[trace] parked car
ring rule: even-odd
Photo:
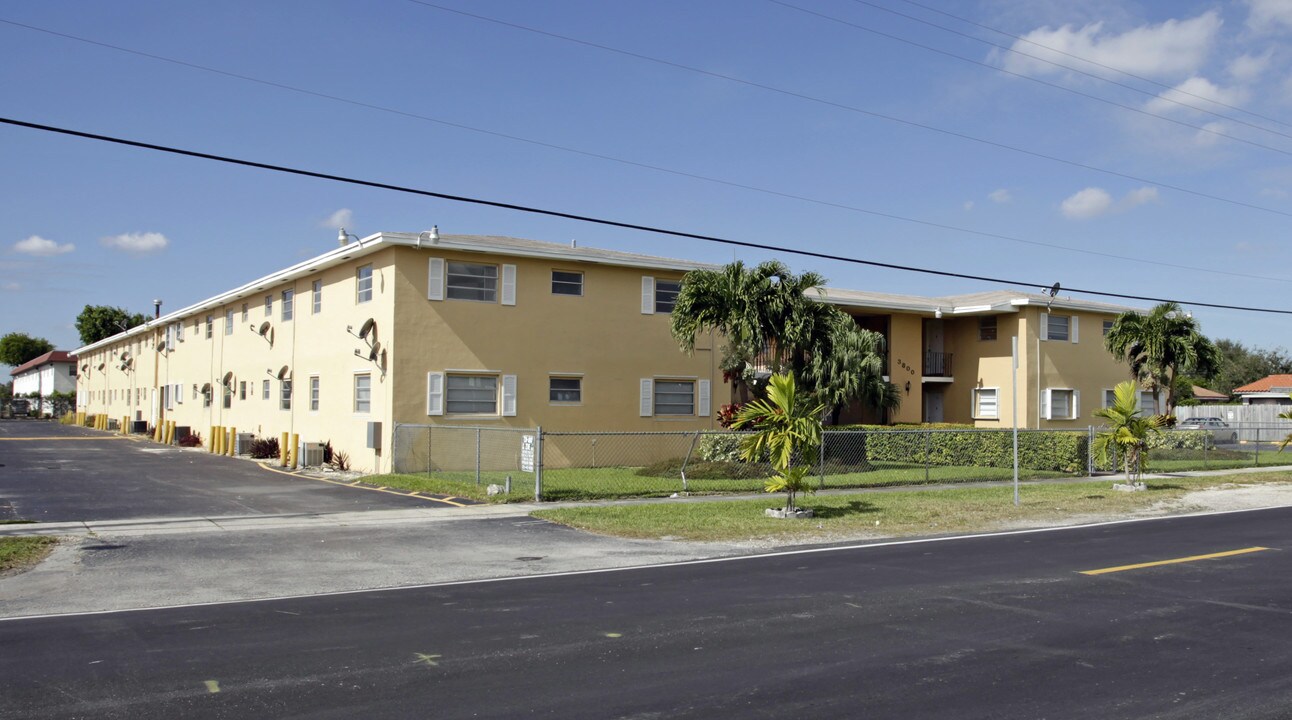
[[[1176,430],[1203,430],[1208,431],[1212,440],[1217,443],[1236,443],[1238,439],[1238,431],[1230,427],[1227,422],[1217,417],[1197,417],[1180,421],[1176,426]]]
[[[29,414],[30,406],[30,401],[24,398],[12,398],[9,404],[12,413],[12,417],[24,417]]]

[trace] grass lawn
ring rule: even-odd
[[[533,516],[592,532],[628,538],[664,538],[706,541],[736,541],[771,538],[780,541],[827,541],[870,534],[886,536],[921,535],[992,530],[1007,523],[1030,522],[1041,524],[1085,516],[1118,516],[1144,510],[1157,503],[1176,499],[1188,492],[1228,484],[1292,483],[1292,472],[1176,479],[1148,483],[1148,492],[1122,492],[1111,490],[1112,479],[1081,483],[1026,486],[1021,489],[1021,506],[1012,505],[1012,487],[930,489],[879,493],[803,497],[799,504],[814,509],[818,516],[814,520],[788,521],[763,517],[763,508],[783,505],[783,495],[754,500],[745,500],[546,509],[533,512]]]
[[[57,542],[57,538],[46,536],[0,537],[0,573],[28,568],[40,562],[50,553]]]

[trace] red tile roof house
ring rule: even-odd
[[[15,368],[10,372],[13,379],[13,397],[20,398],[36,392],[43,401],[39,405],[44,415],[52,415],[52,409],[43,399],[49,397],[52,392],[68,393],[76,391],[76,356],[68,352],[55,350],[37,357]]]
[[[1212,390],[1194,385],[1196,386],[1192,386],[1193,399],[1199,402],[1200,404],[1225,403],[1229,401],[1229,396]]]
[[[1292,374],[1276,374],[1234,389],[1234,394],[1240,397],[1243,405],[1269,405],[1292,406]]]

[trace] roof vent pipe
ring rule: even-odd
[[[162,305],[162,299],[154,299],[154,319],[158,319],[160,316],[160,309]]]
[[[577,241],[576,239],[571,239],[570,244],[570,245],[572,249],[577,247]]]

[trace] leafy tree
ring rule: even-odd
[[[1147,440],[1150,434],[1159,433],[1159,417],[1143,417],[1138,407],[1138,389],[1136,381],[1124,381],[1114,388],[1114,403],[1108,407],[1096,410],[1094,415],[1107,421],[1108,430],[1097,434],[1091,449],[1102,463],[1108,463],[1111,449],[1119,452],[1124,465],[1127,481],[1132,483],[1132,470],[1134,474],[1133,482],[1137,483],[1147,462]]]
[[[75,325],[83,345],[88,345],[146,323],[148,318],[142,313],[131,314],[123,308],[99,305],[86,305],[76,319]]]
[[[1173,414],[1176,404],[1175,378],[1182,374],[1213,375],[1220,362],[1220,354],[1215,345],[1200,333],[1198,323],[1191,317],[1186,315],[1178,303],[1168,302],[1157,305],[1145,315],[1130,311],[1119,315],[1105,338],[1105,346],[1113,355],[1129,364],[1132,378],[1142,383],[1148,391],[1165,391],[1165,415]]]
[[[44,400],[50,404],[51,413],[53,417],[60,417],[69,412],[74,407],[76,396],[75,392],[53,392]]]
[[[54,350],[54,345],[45,339],[32,337],[24,333],[14,332],[6,335],[0,339],[0,363],[16,367],[50,351]]]
[[[831,414],[831,424],[837,424],[842,409],[852,401],[859,400],[871,407],[883,410],[895,409],[900,406],[901,396],[895,385],[883,379],[883,356],[885,341],[881,334],[858,327],[853,319],[845,313],[839,313],[834,320],[835,326],[812,350],[804,372],[804,376],[816,399],[827,407]]]
[[[1214,341],[1220,356],[1217,369],[1210,378],[1208,387],[1222,393],[1232,395],[1234,388],[1245,385],[1270,375],[1292,373],[1292,357],[1285,348],[1266,349],[1256,348],[1249,348],[1236,341],[1220,339]]]
[[[765,482],[765,492],[785,492],[787,496],[785,511],[795,512],[795,495],[800,492],[812,492],[806,478],[816,460],[822,437],[821,417],[825,406],[814,402],[810,395],[798,392],[793,374],[774,374],[769,381],[766,398],[749,402],[740,409],[733,427],[737,429],[752,429],[756,431],[741,441],[741,457],[749,463],[767,456],[776,474]]]
[[[12,382],[8,382],[0,384],[0,405],[7,403],[12,397]]]

